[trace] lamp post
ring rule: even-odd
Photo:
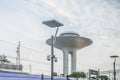
[[[113,66],[113,70],[114,80],[116,80],[116,71],[115,66],[116,62],[116,58],[120,57],[116,55],[113,55],[109,57],[114,58]]]
[[[51,80],[53,80],[54,76],[53,77],[54,67],[54,61],[57,62],[57,59],[54,54],[54,42],[55,44],[57,34],[60,26],[63,26],[63,24],[59,22],[54,19],[53,20],[43,21],[42,23],[52,28],[53,28],[57,27],[56,32],[54,37],[52,34],[51,38],[52,42],[51,40],[51,55],[49,55],[47,56],[47,60],[51,60]]]

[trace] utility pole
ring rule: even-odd
[[[114,59],[113,66],[113,70],[114,80],[116,80],[116,72],[115,65],[116,59]]]
[[[113,72],[114,80],[116,80],[116,67],[115,66],[116,62],[116,58],[120,57],[116,55],[113,55],[109,57],[114,58],[113,67]]]
[[[22,43],[18,42],[17,51],[16,50],[17,56],[16,61],[16,65],[20,65],[20,48],[21,44]]]
[[[55,80],[53,78],[54,66],[54,56],[55,58],[54,53],[54,46],[53,42],[54,38],[55,37],[51,36],[52,41],[51,50],[51,80]]]

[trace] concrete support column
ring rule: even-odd
[[[68,54],[69,54],[68,50],[64,49],[63,52],[63,73],[65,77],[66,75],[67,77],[69,68],[68,65],[69,65],[68,62]]]
[[[72,51],[71,56],[71,73],[74,72],[76,72],[76,63],[77,59],[76,55],[76,51]]]

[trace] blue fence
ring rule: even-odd
[[[24,73],[20,73],[8,72],[0,72],[0,80],[42,80],[42,76],[38,75],[28,74]],[[66,78],[64,77],[54,77],[54,80],[66,80]],[[43,76],[43,80],[50,80],[50,76]],[[69,80],[77,80],[73,78],[72,78]]]

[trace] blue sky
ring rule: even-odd
[[[59,29],[58,35],[63,32],[67,31],[71,31],[76,32],[82,36],[85,37],[89,38],[93,40],[93,44],[92,45],[82,49],[77,52],[77,70],[81,70],[86,71],[90,68],[94,69],[98,69],[98,67],[101,71],[108,70],[112,69],[112,63],[113,59],[110,59],[109,55],[110,56],[115,54],[120,56],[120,4],[120,0],[67,0],[16,0],[0,0],[0,44],[1,42],[0,49],[0,54],[4,54],[8,56],[16,57],[16,48],[19,40],[20,42],[21,40],[21,56],[22,60],[21,62],[24,66],[24,71],[30,72],[29,71],[29,64],[33,65],[32,66],[32,73],[39,73],[50,74],[50,64],[51,63],[46,60],[46,56],[50,54],[50,48],[45,42],[51,35],[55,33],[55,29],[52,29],[42,24],[42,21],[46,20],[55,19],[59,21],[65,25]],[[55,54],[58,58],[59,62],[55,63],[55,71],[59,73],[62,73],[62,53],[59,49],[55,49]],[[120,69],[120,59],[118,59],[117,62],[117,68]],[[33,60],[36,62],[33,62],[25,60],[26,59]],[[14,62],[15,62],[15,59],[9,58]]]

